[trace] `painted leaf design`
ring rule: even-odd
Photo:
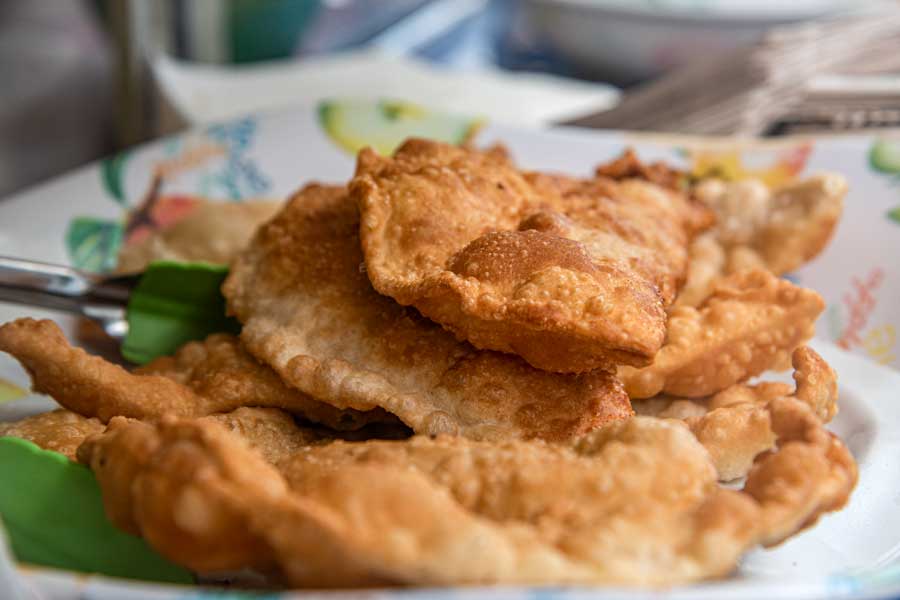
[[[21,398],[29,394],[26,390],[15,384],[5,379],[0,378],[0,404]]]
[[[870,149],[868,158],[871,168],[882,173],[893,174],[900,173],[900,140],[894,140],[880,139],[875,142]]]
[[[69,224],[65,239],[68,255],[71,263],[74,267],[91,272],[104,272],[112,270],[116,265],[118,251],[122,242],[123,230],[122,223],[89,217],[76,217]]]
[[[103,160],[101,164],[101,175],[104,186],[110,196],[120,204],[124,206],[127,204],[124,189],[124,170],[129,155],[125,151]]]
[[[469,140],[483,124],[482,120],[433,112],[411,103],[399,101],[333,100],[322,102],[318,107],[319,124],[332,141],[354,156],[363,147],[370,146],[382,154],[389,154],[407,137],[423,137],[458,144]]]
[[[887,217],[900,225],[900,204],[898,206],[894,208],[887,213]]]

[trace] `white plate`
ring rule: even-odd
[[[479,143],[505,142],[522,166],[582,174],[632,144],[644,159],[665,159],[698,172],[711,167],[737,175],[757,175],[777,184],[825,168],[845,173],[851,184],[845,216],[828,251],[792,277],[821,292],[829,304],[814,345],[840,374],[842,410],[831,427],[846,441],[860,464],[860,481],[848,507],[776,549],[750,553],[730,580],[664,592],[602,591],[602,597],[705,597],[709,598],[888,597],[900,589],[900,373],[876,363],[898,366],[897,330],[900,326],[900,195],[890,161],[876,160],[881,171],[870,166],[871,151],[890,157],[894,142],[862,137],[811,141],[792,139],[761,145],[569,130],[525,131],[486,125],[477,136]],[[0,254],[92,266],[108,264],[115,253],[114,243],[103,250],[103,241],[115,241],[129,210],[146,197],[153,172],[165,174],[154,214],[161,221],[174,218],[199,195],[226,201],[282,197],[308,180],[344,181],[353,173],[351,147],[366,142],[384,146],[407,130],[433,133],[455,140],[471,125],[467,119],[446,117],[413,107],[395,106],[375,108],[359,103],[340,103],[332,111],[300,112],[247,118],[145,146],[105,165],[86,168],[0,203]],[[199,591],[28,568],[18,571],[41,598],[195,598]],[[536,590],[504,589],[489,592],[499,598],[597,595],[599,590],[569,589]],[[30,396],[0,405],[0,419],[14,418],[53,406],[49,401]],[[27,377],[11,358],[0,354],[0,378],[27,387]],[[44,311],[0,304],[0,323],[20,316],[48,316]],[[479,590],[426,590],[402,594],[470,596]],[[53,314],[71,336],[73,320]],[[384,591],[373,595],[394,596],[397,592]],[[835,340],[857,355],[836,347]]]

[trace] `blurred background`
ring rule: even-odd
[[[776,135],[799,132],[829,132],[900,126],[900,4],[892,0],[230,0],[0,0],[0,197],[125,147],[188,127],[255,111],[314,106],[324,98],[388,98],[530,127],[572,125],[715,135]]]

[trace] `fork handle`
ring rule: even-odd
[[[131,288],[137,278],[132,276],[106,278],[61,265],[0,256],[0,301],[47,308],[86,317],[98,322],[111,337],[121,339],[127,331],[125,307]]]
[[[67,266],[4,256],[0,256],[0,286],[15,289],[60,297],[79,298],[87,300],[123,305],[127,304],[131,291],[140,279],[140,274],[135,274],[112,276],[103,276],[78,270]]]
[[[35,261],[4,256],[0,256],[0,286],[26,291],[50,294],[56,296],[78,297],[88,295],[93,289],[95,282],[90,276],[70,267]]]
[[[63,266],[9,257],[0,256],[0,300],[20,304],[30,305],[77,314],[83,314],[82,300],[92,286],[76,270]]]

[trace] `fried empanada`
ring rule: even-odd
[[[536,213],[521,223],[519,229],[534,229],[583,243],[591,256],[613,258],[624,261],[643,278],[655,285],[665,307],[671,304],[684,279],[688,262],[688,243],[695,232],[705,229],[712,223],[712,213],[686,200],[683,196],[649,184],[643,178],[648,177],[665,180],[664,176],[649,172],[638,163],[641,168],[625,169],[600,167],[598,173],[614,173],[623,180],[619,181],[603,176],[587,179],[578,179],[556,174],[529,172],[525,176],[547,202],[554,198],[553,210]],[[619,159],[607,167],[626,160],[637,160],[627,153],[625,158]]]
[[[844,178],[835,174],[820,174],[772,191],[759,180],[744,180],[729,182],[713,179],[702,181],[694,188],[694,196],[717,214],[716,226],[693,240],[687,281],[676,301],[678,305],[695,306],[705,299],[719,278],[747,269],[763,268],[779,276],[803,265],[821,252],[833,235],[843,209],[843,199],[848,188]]]
[[[620,181],[605,177],[582,181],[556,176],[524,175],[502,156],[414,138],[403,144],[390,159],[362,150],[350,190],[361,211],[360,233],[367,273],[375,288],[404,305],[411,305],[476,347],[517,354],[537,368],[561,372],[580,372],[616,364],[646,365],[658,350],[665,334],[665,310],[684,275],[687,245],[696,227],[703,225],[705,210],[677,192],[637,178]]]
[[[728,481],[746,476],[756,457],[774,446],[776,438],[772,423],[770,403],[778,398],[791,397],[804,403],[822,423],[829,422],[837,412],[837,378],[832,368],[812,349],[804,346],[794,351],[792,359],[796,389],[784,383],[764,382],[753,384],[736,384],[706,399],[693,399],[661,397],[635,402],[637,414],[684,420],[698,439],[710,453],[721,480]]]
[[[92,468],[103,493],[103,501],[107,516],[114,525],[132,534],[144,536],[150,544],[174,560],[201,572],[262,566],[271,554],[266,545],[248,530],[246,522],[230,511],[227,503],[212,502],[203,494],[191,493],[190,481],[202,485],[203,473],[192,468],[196,458],[187,444],[169,453],[178,457],[178,463],[157,464],[153,461],[160,448],[159,437],[151,423],[114,416],[103,434],[91,437],[78,450],[78,459]],[[329,435],[321,430],[298,426],[289,414],[277,409],[241,408],[230,413],[199,418],[190,422],[201,428],[212,427],[239,441],[241,447],[253,450],[254,460],[267,466],[294,455],[304,447],[330,441]],[[168,506],[157,506],[147,503],[138,508],[131,494],[143,497],[171,493]],[[160,469],[166,470],[164,486],[143,480],[139,476]],[[247,481],[246,485],[265,492],[265,470],[260,481]],[[219,468],[226,468],[229,461],[240,460],[240,454],[224,456]],[[165,518],[160,518],[160,510],[165,511]]]
[[[0,349],[19,360],[31,376],[34,391],[49,395],[64,407],[84,416],[96,417],[105,422],[117,415],[152,421],[166,415],[191,417],[231,411],[242,406],[276,407],[337,429],[355,429],[372,422],[396,422],[395,418],[381,410],[366,412],[336,409],[284,384],[272,370],[249,355],[233,335],[214,334],[202,342],[189,342],[172,357],[160,358],[133,373],[70,345],[57,325],[47,320],[20,319],[0,326]]]
[[[398,423],[397,419],[380,408],[364,411],[336,409],[333,405],[316,400],[288,385],[269,367],[257,360],[245,350],[237,337],[227,334],[214,334],[201,342],[188,342],[171,357],[161,357],[135,370],[137,375],[160,375],[179,382],[208,401],[207,412],[227,412],[241,406],[281,408],[313,422],[322,424],[339,431],[352,431],[373,423]]]
[[[392,413],[418,433],[453,433],[481,439],[541,438],[561,441],[632,414],[628,399],[614,375],[602,370],[575,376],[549,373],[535,369],[516,356],[475,349],[411,309],[375,292],[366,276],[359,244],[358,209],[342,187],[312,185],[299,192],[275,218],[261,228],[245,252],[235,262],[223,287],[229,308],[243,324],[241,338],[249,352],[271,365],[285,382],[336,407],[364,410],[380,407]]]
[[[739,382],[770,369],[780,370],[788,367],[791,352],[813,336],[815,321],[824,308],[824,301],[815,291],[802,288],[762,270],[740,272],[721,280],[712,293],[699,307],[677,306],[670,311],[666,342],[650,366],[641,369],[623,366],[617,371],[631,398],[649,398],[660,393],[694,398],[709,396]]]
[[[805,403],[785,397],[769,404],[779,447],[758,457],[743,492],[720,488],[708,453],[681,422],[640,416],[596,430],[566,447],[535,441],[480,442],[457,437],[417,437],[401,442],[336,442],[305,447],[271,465],[238,438],[210,421],[164,421],[154,427],[115,419],[106,434],[92,438],[79,452],[79,458],[94,469],[116,522],[138,531],[165,556],[199,571],[243,568],[275,569],[293,586],[338,587],[398,585],[543,584],[672,585],[720,576],[731,571],[742,554],[756,544],[775,544],[845,503],[856,481],[856,464],[842,443],[824,429]],[[141,438],[141,452],[133,451],[135,438]]]
[[[105,428],[103,424],[99,419],[85,417],[73,412],[63,409],[56,410],[27,417],[15,422],[0,422],[0,437],[9,436],[24,439],[33,443],[43,449],[58,452],[71,459],[75,459],[75,453],[78,447],[85,439],[91,435],[103,432]]]

